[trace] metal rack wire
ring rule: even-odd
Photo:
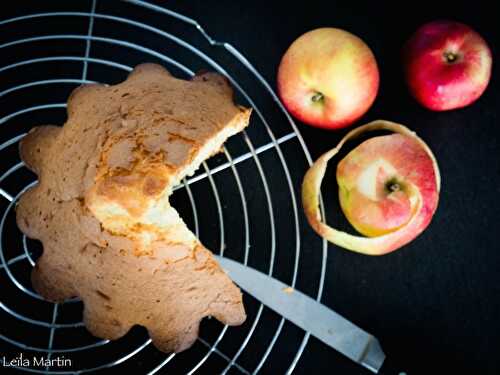
[[[283,117],[289,130],[286,134],[276,137],[264,111],[260,108],[235,77],[205,52],[189,42],[157,27],[135,20],[131,17],[97,12],[97,0],[92,0],[90,9],[86,12],[52,12],[28,14],[0,21],[0,28],[24,21],[39,19],[82,18],[88,20],[87,34],[34,35],[29,37],[12,40],[0,45],[0,51],[10,47],[39,42],[67,40],[85,42],[84,56],[69,55],[37,56],[0,67],[0,78],[17,68],[48,63],[78,62],[82,64],[81,74],[77,78],[47,79],[27,82],[4,88],[0,80],[0,99],[16,93],[48,85],[77,85],[94,82],[88,79],[90,64],[107,66],[118,71],[129,72],[133,68],[122,61],[92,57],[92,45],[97,42],[117,46],[141,54],[145,60],[152,58],[158,59],[168,67],[175,67],[190,77],[194,74],[193,70],[173,57],[149,47],[129,41],[95,34],[94,25],[97,20],[114,22],[127,25],[142,33],[154,34],[171,42],[188,51],[212,69],[226,75],[237,92],[253,109],[258,121],[258,131],[269,139],[266,143],[256,145],[249,133],[245,132],[241,135],[246,151],[230,152],[228,147],[224,148],[223,157],[215,166],[204,163],[201,172],[187,180],[175,190],[185,190],[190,204],[194,230],[197,236],[200,234],[199,211],[191,186],[198,181],[207,181],[217,207],[216,220],[218,224],[219,249],[213,249],[223,256],[226,250],[227,224],[224,220],[224,206],[215,177],[216,172],[230,171],[239,196],[243,232],[241,261],[247,264],[249,260],[252,237],[256,235],[250,231],[251,216],[247,195],[240,168],[246,160],[256,168],[265,198],[265,204],[269,222],[269,246],[265,250],[269,259],[266,271],[271,275],[274,271],[277,238],[275,218],[276,213],[275,194],[287,194],[291,204],[290,217],[293,224],[290,230],[290,239],[292,276],[290,282],[293,288],[297,282],[302,244],[301,229],[304,224],[300,219],[297,192],[297,182],[293,180],[282,146],[290,146],[310,164],[311,160],[308,150],[295,124],[280,102],[268,83],[244,55],[231,44],[215,40],[194,20],[171,10],[139,0],[128,1],[129,5],[147,9],[168,20],[182,23],[196,30],[205,40],[206,47],[226,54],[252,77],[259,90],[267,95]],[[80,319],[69,322],[58,322],[61,306],[80,302],[77,298],[61,304],[53,304],[51,318],[44,320],[32,318],[10,306],[12,300],[2,293],[0,297],[0,315],[5,314],[18,320],[24,325],[40,327],[48,331],[46,347],[31,345],[8,336],[4,327],[0,328],[0,342],[13,348],[51,356],[96,350],[115,344],[106,340],[95,339],[92,343],[63,347],[58,345],[55,333],[71,335],[71,330],[85,330]],[[35,265],[29,241],[22,235],[22,252],[8,257],[3,242],[7,226],[13,219],[13,210],[20,195],[37,182],[32,180],[28,183],[10,190],[3,183],[24,170],[23,162],[19,161],[7,168],[0,176],[0,197],[5,203],[0,223],[0,273],[5,274],[18,292],[36,300],[44,301],[31,287],[18,279],[13,269],[20,263],[28,262],[31,267]],[[227,335],[229,327],[222,327],[212,343],[200,336],[199,342],[206,347],[206,352],[196,363],[192,363],[189,374],[201,371],[209,359],[216,355],[225,362],[222,373],[236,370],[244,374],[258,373],[269,359],[286,322],[281,318],[273,333],[272,338],[251,368],[246,368],[238,362],[242,354],[247,349],[262,318],[264,306],[259,305],[248,324],[249,328],[235,353],[229,355],[220,350],[220,344]],[[82,363],[77,367],[67,371],[55,368],[21,367],[17,369],[38,373],[84,373],[115,367],[128,361],[142,351],[152,347],[150,339],[143,336],[141,340],[128,348],[115,358],[106,358],[99,365],[87,366]],[[263,154],[275,152],[286,181],[287,191],[274,192],[270,187],[270,181],[261,160]],[[0,118],[0,130],[20,116],[45,110],[65,110],[66,103],[55,102],[47,104],[36,104],[7,114]],[[320,299],[323,291],[326,261],[326,242],[323,241],[317,253],[322,258],[315,298]],[[149,364],[145,372],[152,374],[165,371],[174,360],[176,354],[162,355],[157,363]],[[288,366],[287,374],[293,372],[308,342],[309,334],[304,333],[299,345]],[[21,132],[0,143],[0,155],[16,146],[25,134]],[[129,340],[127,335],[120,342]]]

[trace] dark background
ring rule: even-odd
[[[500,333],[500,244],[497,237],[500,220],[500,118],[499,114],[500,96],[498,67],[499,55],[499,28],[495,9],[484,2],[399,2],[315,1],[279,3],[268,1],[254,1],[243,5],[239,2],[186,3],[179,9],[199,20],[216,36],[234,43],[246,54],[269,81],[274,83],[280,58],[294,39],[306,31],[319,27],[332,26],[346,29],[361,37],[372,49],[379,63],[381,78],[380,90],[374,105],[358,124],[381,118],[403,123],[416,130],[428,143],[435,153],[441,170],[443,185],[439,207],[431,225],[422,236],[400,251],[378,258],[372,258],[347,252],[330,246],[326,303],[378,337],[387,353],[409,374],[451,373],[478,374],[498,374],[500,370],[498,353]],[[403,43],[420,24],[439,18],[453,19],[469,24],[487,40],[493,52],[493,73],[488,89],[478,102],[468,108],[444,113],[434,113],[422,108],[408,95],[402,78],[400,56]],[[362,370],[334,361],[331,352],[321,345],[315,345],[315,352],[309,360],[304,356],[301,370],[313,369],[320,373],[360,374]],[[330,132],[313,129],[301,125],[300,129],[314,158],[333,147],[346,131]],[[335,190],[334,181],[330,180],[323,188]]]
[[[397,2],[309,1],[280,3],[269,1],[192,1],[156,2],[197,20],[216,39],[229,42],[239,49],[274,87],[277,68],[281,57],[294,39],[308,30],[328,26],[343,28],[361,37],[371,48],[379,63],[381,84],[375,104],[356,125],[381,118],[402,123],[415,130],[429,145],[436,155],[442,175],[442,188],[439,207],[430,226],[420,237],[399,251],[380,257],[367,257],[329,245],[323,302],[376,336],[396,368],[409,374],[500,374],[499,353],[500,346],[500,249],[499,242],[500,147],[499,30],[496,10],[487,2]],[[468,108],[442,113],[431,112],[419,106],[408,94],[402,77],[400,57],[403,43],[419,25],[440,18],[454,19],[469,24],[485,38],[493,51],[493,74],[488,88],[482,97]],[[289,198],[280,192],[286,190],[277,160],[264,160],[274,199],[279,232],[278,278],[289,281],[291,255],[287,256],[287,232],[292,245],[292,231],[287,228]],[[369,374],[315,339],[310,339],[294,373]],[[303,248],[299,288],[315,297],[321,257],[321,245],[300,215]],[[276,345],[261,373],[283,373],[288,367],[303,334],[287,323],[284,330],[288,333]],[[335,145],[348,130],[332,132],[310,128],[296,121],[314,159]],[[346,228],[336,202],[336,184],[331,170],[323,185],[328,219]],[[265,227],[260,192],[251,186],[255,168],[242,171],[248,177],[250,220]],[[135,7],[133,13],[117,1],[98,5],[98,11],[122,12],[162,28],[162,19]],[[296,190],[306,166],[298,147],[285,144],[284,148]],[[37,9],[62,10],[70,6],[59,2],[20,2],[19,7],[0,15],[4,19]],[[94,44],[91,52],[132,66],[145,58]],[[109,33],[124,39],[141,38],[140,34],[114,30],[107,22],[96,22],[94,35]],[[87,19],[43,26],[49,29],[81,28],[77,33],[86,34]],[[89,69],[90,79],[114,82],[124,77],[113,72],[103,72]],[[240,360],[251,369],[260,353],[258,340]],[[283,119],[271,112],[271,125],[279,137],[289,131]],[[29,31],[31,26],[20,30],[1,28],[3,43]],[[13,124],[26,130],[48,118],[41,115]],[[253,251],[257,253],[266,229],[256,228],[252,236]],[[11,112],[15,102],[34,100],[29,96],[0,103],[3,114]],[[262,128],[256,125],[249,132],[257,144],[265,144]],[[66,55],[74,48],[80,56],[84,43],[74,41],[60,48]],[[256,254],[252,266],[266,270],[267,258]],[[241,68],[235,67],[230,70],[248,86],[250,81]],[[5,62],[18,60],[25,50],[2,55]],[[214,373],[225,367],[210,363],[199,373]],[[16,77],[1,75],[2,88],[11,86]],[[268,96],[261,98],[263,110],[273,112]],[[90,2],[83,1],[73,7],[88,12]],[[56,70],[72,75],[70,64],[58,66]],[[46,115],[60,124],[64,119],[63,114]],[[36,51],[37,56],[62,53],[41,49]],[[255,335],[268,345],[269,338],[262,332]],[[0,130],[3,141],[11,136],[10,130]],[[189,363],[189,354],[181,354],[178,361]],[[61,90],[59,101],[64,102],[69,90]],[[240,339],[237,329],[231,329],[232,336],[235,341]],[[277,322],[279,318],[266,311],[269,321]],[[229,345],[223,352],[235,352],[239,345],[233,348]],[[210,245],[210,234],[200,236]],[[269,247],[267,242],[259,248],[265,253]],[[249,299],[250,317],[255,312]],[[150,42],[161,49],[160,40]],[[158,362],[159,355],[152,353],[151,358]],[[223,67],[225,57],[217,55]],[[172,49],[167,55],[178,56]],[[1,320],[4,330],[8,320]],[[178,200],[182,210],[182,196]]]

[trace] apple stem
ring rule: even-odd
[[[323,100],[324,96],[322,93],[318,92],[317,92],[312,96],[311,100],[314,102],[319,102]]]
[[[397,183],[391,183],[389,186],[389,190],[392,192],[396,192],[400,190],[401,188],[399,184]]]
[[[457,55],[455,53],[451,52],[445,52],[444,55],[444,57],[447,63],[452,63],[456,61],[457,59]]]

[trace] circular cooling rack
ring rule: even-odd
[[[308,150],[295,125],[268,83],[247,58],[232,45],[212,38],[197,21],[165,8],[141,1],[94,1],[64,2],[64,9],[46,9],[54,4],[38,2],[26,12],[0,19],[0,158],[0,357],[11,359],[18,357],[51,359],[53,365],[13,365],[17,370],[39,373],[81,373],[127,369],[134,373],[272,373],[276,371],[292,373],[306,348],[310,336],[248,296],[244,297],[248,318],[242,327],[227,327],[210,318],[202,322],[200,336],[192,348],[180,354],[164,354],[155,349],[144,328],[136,327],[124,337],[115,341],[101,340],[91,336],[82,324],[82,302],[76,298],[56,305],[43,300],[31,287],[30,272],[42,250],[40,243],[26,238],[17,228],[15,222],[15,206],[21,194],[36,183],[35,176],[25,168],[18,155],[18,142],[35,125],[64,123],[67,97],[74,88],[85,83],[100,82],[112,84],[122,81],[135,65],[142,62],[158,62],[178,77],[188,78],[201,69],[216,71],[227,76],[235,90],[236,99],[240,104],[254,108],[248,131],[229,139],[222,153],[204,163],[198,172],[177,188],[172,198],[173,203],[202,242],[215,253],[229,257],[259,269],[319,299],[324,291],[327,243],[312,235],[302,215],[299,190],[302,176],[311,159]]]

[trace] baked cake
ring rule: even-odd
[[[17,224],[28,237],[41,240],[44,250],[32,272],[32,283],[35,290],[47,300],[58,302],[74,296],[80,297],[84,304],[84,324],[94,336],[116,340],[137,324],[146,327],[155,346],[164,352],[179,352],[189,347],[197,337],[200,322],[203,317],[213,316],[225,324],[240,325],[246,318],[241,293],[218,264],[209,250],[205,248],[189,229],[169,202],[172,189],[185,177],[193,174],[203,161],[220,150],[227,138],[239,132],[248,125],[250,110],[234,104],[232,90],[223,76],[213,73],[202,73],[189,80],[176,79],[159,65],[144,64],[135,68],[126,81],[116,85],[85,85],[75,90],[67,102],[68,119],[63,127],[45,126],[34,128],[21,142],[20,153],[25,165],[38,175],[39,183],[23,194],[17,207]]]

